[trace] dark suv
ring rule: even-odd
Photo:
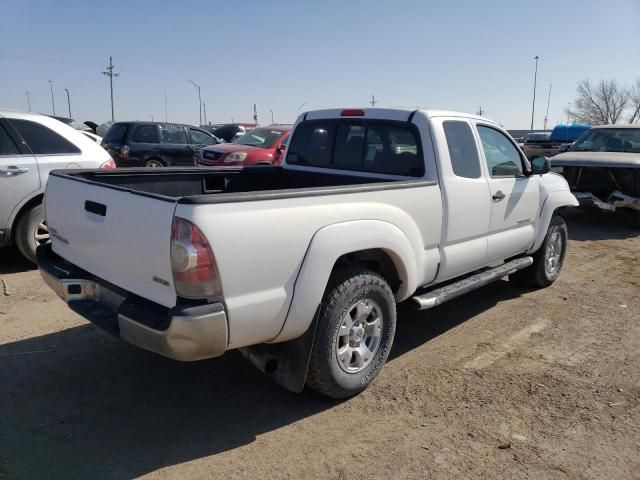
[[[118,167],[136,167],[193,166],[197,155],[200,149],[206,146],[220,143],[219,139],[213,135],[199,128],[180,124],[131,121],[133,122],[117,122],[112,125],[103,138],[102,145],[110,154]]]

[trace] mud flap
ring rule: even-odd
[[[295,339],[285,342],[273,344],[261,344],[239,349],[242,354],[257,368],[272,378],[276,383],[285,388],[299,394],[304,388],[311,353],[316,333],[320,308],[318,307],[310,326],[303,335]]]

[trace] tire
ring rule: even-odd
[[[16,225],[15,238],[15,243],[22,254],[28,259],[35,264],[36,262],[36,247],[41,244],[45,244],[50,242],[50,238],[48,230],[44,221],[44,209],[42,205],[38,204],[22,214],[18,220]]]
[[[396,320],[396,308],[394,296],[385,279],[376,273],[362,268],[351,268],[333,273],[326,290],[319,315],[317,331],[311,355],[306,384],[321,394],[338,399],[348,398],[366,389],[379,373],[387,360],[394,339]]]
[[[529,287],[547,287],[554,283],[558,277],[562,268],[566,252],[568,236],[567,227],[564,220],[560,215],[554,214],[551,219],[545,238],[541,247],[533,256],[533,264],[530,266],[510,276],[510,280],[522,286]]]
[[[161,168],[166,166],[165,162],[159,159],[155,158],[152,158],[145,161],[144,166],[148,168]]]

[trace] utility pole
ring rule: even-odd
[[[200,86],[193,81],[192,80],[188,80],[188,82],[194,85],[198,92],[199,106],[199,125],[202,125],[202,105],[201,94],[201,90]]]
[[[28,91],[26,91],[27,102],[28,106],[28,111],[31,112],[30,97],[30,92]]]
[[[54,99],[53,91],[52,86],[52,82],[51,80],[47,80],[50,85],[51,98],[52,104],[52,109],[54,117],[56,115]]]
[[[206,103],[203,102],[204,121],[204,124],[202,125],[206,125],[207,123],[206,107]]]
[[[545,116],[544,121],[544,128],[546,131],[547,127],[548,116],[550,101],[551,91],[552,87],[552,83],[549,84],[548,98],[547,107]]]
[[[571,102],[568,103],[567,116],[567,125],[569,125],[571,112]]]
[[[72,118],[70,103],[70,93],[68,89],[67,88],[63,89],[65,90],[67,96],[68,104],[68,108],[69,118]]]
[[[167,94],[165,90],[164,95],[164,106],[165,118],[165,122],[168,122],[167,107]]]
[[[372,94],[370,103],[372,107],[375,107],[375,104],[378,103],[378,102],[379,101],[375,100],[375,96]]]
[[[483,116],[484,112],[485,113],[482,108],[482,105],[481,107],[480,105],[479,110],[477,113],[478,116]]]
[[[534,56],[535,62],[535,70],[534,77],[533,98],[532,107],[531,124],[530,129],[533,130],[534,117],[535,107],[536,89],[537,81],[537,73],[539,56]]]
[[[253,116],[254,122],[256,125],[257,127],[258,121],[257,108],[255,103],[254,105],[253,103]]]
[[[114,67],[112,63],[112,58],[110,55],[109,61],[109,65],[106,69],[106,71],[101,72],[105,75],[109,77],[110,87],[111,114],[111,119],[113,123],[115,121],[114,114],[113,86],[113,78],[120,75],[113,72]]]
[[[274,114],[272,109],[270,109],[271,117],[271,123],[274,124]]]

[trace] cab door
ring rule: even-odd
[[[38,167],[35,157],[24,143],[4,118],[0,118],[0,230],[9,229],[13,213],[20,206],[40,188],[40,179]]]
[[[443,199],[443,217],[441,248],[441,262],[436,281],[443,281],[487,265],[487,241],[491,212],[490,192],[488,183],[481,165],[481,160],[475,135],[470,120],[458,117],[438,117],[431,120],[434,142],[437,150],[438,168]]]
[[[476,123],[476,127],[490,192],[491,217],[488,234],[488,261],[502,260],[525,251],[532,245],[535,237],[535,225],[539,204],[539,176],[525,176],[525,159],[508,135],[492,125]]]

